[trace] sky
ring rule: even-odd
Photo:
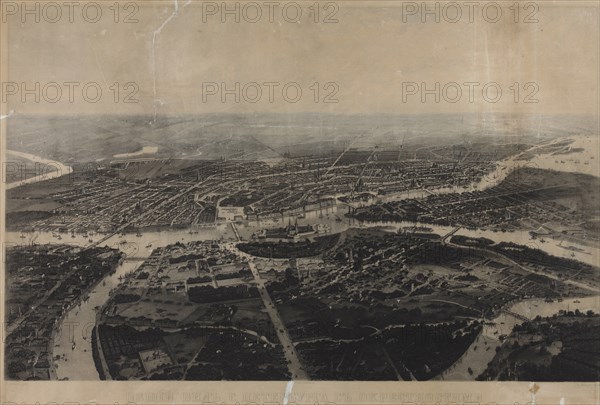
[[[459,1],[461,16],[440,2],[439,24],[430,14],[424,23],[419,2],[320,2],[318,16],[310,8],[314,2],[282,2],[271,10],[260,0],[255,8],[240,8],[239,22],[234,22],[235,14],[222,15],[222,2],[178,1],[133,2],[135,7],[119,10],[119,22],[114,22],[113,2],[105,2],[99,22],[86,22],[81,8],[75,9],[71,23],[65,7],[58,22],[47,22],[55,15],[52,9],[40,10],[40,22],[34,22],[35,15],[26,15],[23,23],[21,10],[2,10],[7,22],[2,41],[2,59],[6,65],[2,73],[2,97],[16,114],[187,114],[221,112],[244,113],[328,112],[349,114],[492,113],[569,114],[598,114],[599,62],[599,11],[597,2],[536,2],[538,9],[521,6],[516,17],[512,1],[501,1],[502,15],[496,19],[496,9],[482,2],[471,11]],[[22,102],[24,86],[40,94],[38,103],[31,94]],[[302,16],[297,22],[295,5],[300,5]],[[130,12],[138,22],[123,22]],[[98,87],[103,92],[98,102],[93,102]],[[73,86],[73,102],[69,102],[69,86]],[[87,18],[94,17],[94,10],[88,9]],[[235,10],[236,2],[230,1],[227,6]],[[251,23],[259,9],[262,16]],[[528,16],[538,22],[523,22]],[[86,83],[87,97],[81,94]]]

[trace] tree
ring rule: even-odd
[[[18,373],[26,371],[27,367],[26,366],[23,362],[18,361],[14,361],[8,364],[8,372],[11,377],[15,377]]]

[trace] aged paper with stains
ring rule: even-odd
[[[597,403],[600,366],[600,301],[599,7],[597,1],[314,1],[88,0],[84,1],[1,1],[0,69],[2,290],[1,402],[9,404],[59,403],[138,404],[512,404],[577,405]]]

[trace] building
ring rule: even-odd
[[[233,221],[244,220],[245,218],[244,207],[221,207],[220,205],[217,209],[217,220]]]

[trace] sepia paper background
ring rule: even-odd
[[[478,13],[471,24],[465,15],[458,23],[420,21],[414,15],[403,23],[403,1],[337,1],[336,23],[288,23],[276,13],[273,24],[264,17],[257,23],[219,21],[220,15],[203,17],[202,1],[138,1],[137,23],[115,23],[108,15],[96,23],[89,23],[76,14],[73,24],[64,17],[57,23],[21,21],[12,14],[2,21],[0,83],[97,82],[105,92],[101,101],[93,104],[78,97],[71,104],[65,93],[58,103],[20,101],[18,95],[1,104],[1,115],[66,115],[145,114],[151,116],[216,113],[283,113],[328,112],[342,114],[427,114],[450,113],[496,114],[502,113],[588,115],[598,117],[599,99],[600,15],[597,1],[537,1],[539,23],[515,23],[507,8],[515,2],[498,0],[506,14],[498,23],[487,22]],[[15,382],[1,382],[1,403],[88,403],[185,404],[189,403],[370,404],[596,404],[600,399],[598,383],[384,382]],[[479,99],[472,103],[464,98],[458,103],[422,101],[416,96],[403,103],[401,83],[498,82],[505,93],[498,104]],[[217,96],[202,102],[203,83],[296,82],[306,91],[300,101],[292,104],[280,98],[271,103],[264,96],[258,103],[221,102]],[[515,103],[508,88],[515,82],[535,82],[539,86],[538,103]],[[339,87],[336,103],[315,103],[308,88],[313,83],[335,82]],[[137,83],[136,103],[113,102],[109,88],[112,83]],[[6,144],[8,118],[2,119],[2,153]],[[296,1],[305,8],[313,1]],[[0,216],[4,219],[4,204],[0,205]],[[113,1],[100,2],[107,8]]]

